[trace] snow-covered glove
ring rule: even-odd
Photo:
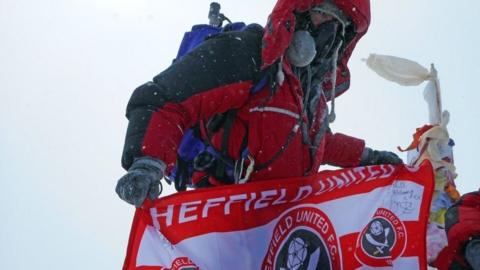
[[[137,207],[140,207],[146,198],[154,200],[162,193],[162,186],[160,181],[163,177],[166,166],[163,161],[148,157],[136,158],[128,171],[117,183],[116,192],[121,199]]]
[[[395,153],[387,151],[383,151],[373,150],[369,147],[365,147],[364,151],[363,151],[359,165],[362,166],[374,165],[385,164],[401,164],[403,163],[402,159],[398,157]]]

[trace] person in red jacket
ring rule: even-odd
[[[120,198],[139,207],[146,198],[156,199],[161,191],[160,179],[174,175],[181,141],[189,129],[196,126],[198,135],[208,142],[209,148],[218,150],[213,154],[207,150],[195,158],[196,166],[190,184],[197,187],[259,181],[271,179],[305,176],[317,172],[322,163],[343,167],[388,163],[395,164],[403,162],[395,154],[385,151],[375,151],[366,147],[363,140],[330,131],[328,124],[334,120],[334,99],[349,88],[350,75],[347,63],[357,42],[367,31],[370,21],[370,0],[279,0],[270,15],[266,26],[249,25],[242,31],[228,31],[207,39],[195,49],[176,61],[167,69],[134,91],[127,107],[127,117],[129,121],[121,165],[129,171],[117,183],[116,191]],[[209,132],[210,119],[220,116],[224,124],[213,132]],[[185,185],[175,180],[177,190],[184,190]],[[235,168],[233,173],[226,173],[224,167]],[[331,100],[331,109],[326,105]]]
[[[438,256],[435,265],[439,270],[480,270],[480,191],[465,194],[451,207],[447,211],[445,215],[445,229],[447,233],[448,241],[448,246],[443,249]]]

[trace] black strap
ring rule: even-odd
[[[189,173],[189,169],[188,169],[190,165],[189,162],[184,160],[180,158],[177,158],[176,167],[177,165],[177,174],[175,178],[174,184],[177,191],[185,191],[187,186],[187,183],[191,177]]]
[[[224,127],[221,145],[220,152],[222,159],[226,159],[228,160],[232,159],[228,156],[228,144],[234,121],[237,113],[237,109],[232,109],[227,112],[226,118],[224,123]],[[224,162],[218,162],[216,165],[215,176],[218,179],[228,180],[225,177],[225,169],[226,163]]]
[[[228,145],[229,137],[231,133],[234,121],[237,113],[237,109],[233,109],[229,111],[228,110],[227,115],[225,121],[223,136],[222,138],[221,151],[223,155],[228,155]]]

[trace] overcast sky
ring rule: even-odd
[[[0,228],[0,269],[121,269],[134,209],[117,198],[114,189],[117,179],[124,173],[119,164],[127,122],[124,114],[126,105],[133,89],[147,81],[168,66],[175,55],[184,32],[196,23],[206,23],[210,0],[196,0],[157,1],[152,0],[0,0],[0,212],[2,216]],[[463,193],[480,188],[476,158],[480,149],[479,128],[480,111],[478,79],[480,75],[478,47],[480,43],[480,34],[478,28],[479,2],[474,0],[453,1],[439,0],[372,0],[372,22],[369,33],[361,40],[350,61],[352,76],[351,90],[337,100],[337,118],[333,130],[365,139],[369,147],[385,150],[395,150],[397,146],[407,146],[415,129],[428,122],[427,107],[422,95],[423,86],[405,88],[383,80],[367,68],[361,60],[371,53],[389,54],[412,59],[427,67],[433,62],[437,67],[442,86],[444,108],[451,112],[450,134],[456,143],[454,152],[458,175],[458,188]],[[256,22],[264,25],[275,0],[225,0],[220,2],[224,13],[234,21]]]

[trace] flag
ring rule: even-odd
[[[145,204],[135,212],[124,266],[124,270],[229,269],[260,269],[264,270],[277,269],[400,269],[404,270],[427,269],[425,237],[429,210],[433,188],[433,173],[431,164],[427,161],[416,167],[401,165],[380,165],[321,172],[312,176],[264,181],[238,185],[232,185],[177,193]]]
[[[427,81],[428,82],[424,90],[424,98],[428,105],[429,115],[429,122],[434,125],[439,124],[444,121],[442,108],[440,82],[439,83],[438,73],[433,64],[431,64],[430,71],[416,62],[408,59],[387,55],[371,54],[368,58],[364,59],[367,64],[367,66],[383,78],[403,86],[415,86]]]

